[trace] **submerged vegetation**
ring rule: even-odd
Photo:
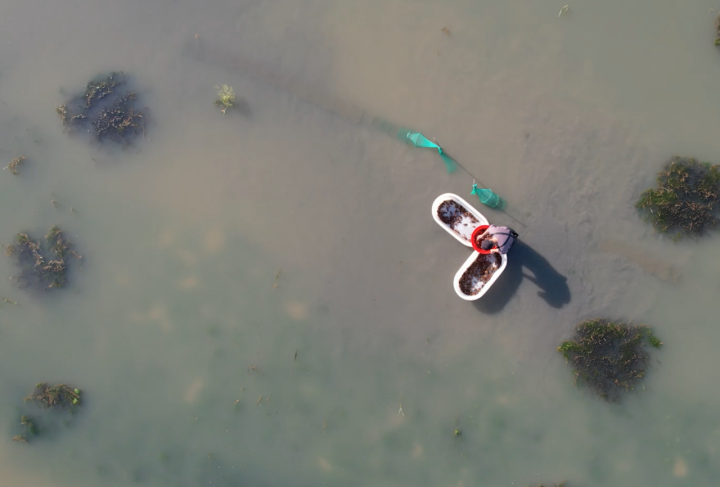
[[[4,169],[9,169],[10,171],[13,175],[17,175],[18,174],[17,167],[26,159],[25,156],[21,155],[15,159],[10,162]]]
[[[233,88],[225,84],[221,86],[216,86],[218,98],[215,102],[215,105],[222,107],[221,111],[224,115],[227,109],[233,107],[236,100],[236,96],[234,92]]]
[[[82,257],[70,249],[70,243],[64,238],[63,233],[57,226],[53,226],[45,239],[44,244],[34,240],[25,233],[18,234],[16,238],[16,244],[6,247],[5,254],[9,256],[16,256],[21,269],[20,274],[17,279],[19,283],[44,290],[63,287],[66,282],[67,267],[66,258],[69,254],[77,258]]]
[[[662,232],[667,233],[675,232],[677,238],[691,234],[700,235],[717,224],[718,203],[720,202],[720,166],[705,162],[700,164],[695,158],[676,157],[669,161],[664,169],[657,175],[657,188],[649,189],[642,193],[636,205],[646,219]]]
[[[24,398],[24,402],[32,404],[40,408],[37,412],[52,410],[73,412],[81,403],[81,393],[80,389],[72,388],[64,384],[58,384],[52,387],[46,383],[37,383],[34,390],[29,396]],[[23,429],[22,434],[13,437],[13,441],[28,443],[28,438],[38,435],[41,432],[37,426],[37,420],[35,416],[22,415],[19,424]]]
[[[720,15],[719,15],[716,20],[715,23],[717,34],[716,40],[715,43],[716,46],[720,46]]]
[[[595,319],[580,323],[575,329],[575,334],[572,340],[564,341],[558,349],[574,369],[575,383],[587,385],[603,398],[611,402],[619,402],[622,393],[633,389],[637,380],[644,377],[649,355],[644,346],[646,341],[658,349],[663,343],[653,335],[651,329],[645,325],[632,326],[627,324],[611,322],[605,319]]]
[[[108,75],[99,76],[88,82],[82,94],[57,107],[56,111],[60,116],[64,125],[72,127],[83,128],[94,133],[98,140],[110,139],[119,142],[129,143],[132,137],[144,132],[144,123],[145,113],[134,107],[138,95],[134,92],[124,90],[127,80],[123,73],[112,72]]]

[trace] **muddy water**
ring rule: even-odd
[[[19,176],[0,173],[0,241],[7,244],[19,230],[43,235],[53,223],[65,228],[84,258],[66,290],[41,299],[12,286],[13,263],[0,259],[0,296],[19,302],[0,306],[0,464],[4,484],[36,486],[225,485],[519,486],[568,480],[571,485],[715,485],[720,445],[716,301],[718,294],[717,238],[675,245],[656,236],[637,220],[632,203],[674,152],[719,161],[718,113],[711,101],[720,69],[720,55],[713,47],[713,6],[700,2],[578,2],[557,19],[561,5],[547,2],[128,1],[76,2],[4,1],[0,23],[0,156],[5,163],[23,153],[28,159]],[[452,277],[469,252],[433,222],[429,208],[436,195],[451,191],[469,198],[472,176],[445,173],[437,154],[408,147],[346,116],[349,107],[421,130],[508,201],[508,214],[482,209],[491,222],[511,225],[522,235],[503,279],[476,305],[462,302],[452,291]],[[643,388],[621,405],[609,406],[572,387],[570,374],[554,348],[579,320],[600,314],[649,323],[666,345],[655,357]],[[82,134],[64,134],[53,109],[97,72],[114,69],[130,74],[151,112],[146,139],[124,150],[89,145]],[[38,381],[67,382],[86,391],[86,407],[73,421],[29,445],[13,443],[23,398]],[[223,115],[213,106],[214,86],[225,82],[247,101],[247,110]]]

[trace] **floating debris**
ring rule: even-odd
[[[459,436],[461,435],[461,431],[459,429],[455,429],[454,432],[454,436]]]
[[[126,84],[126,76],[122,73],[113,72],[108,75],[99,77],[87,83],[83,94],[76,97],[55,109],[60,116],[64,125],[82,128],[94,133],[98,140],[110,139],[116,142],[129,143],[132,137],[144,132],[144,121],[145,113],[134,107],[138,95],[134,92],[122,90]]]
[[[568,487],[566,486],[566,482],[564,482],[564,481],[559,484],[552,484],[552,486],[549,485],[551,484],[548,484],[547,487]],[[544,485],[539,485],[535,486],[529,486],[532,487],[546,487],[547,486]]]
[[[28,441],[25,436],[19,435],[17,435],[12,438],[12,441],[16,442],[27,443],[28,443]]]
[[[564,13],[570,12],[569,11],[569,5],[566,5],[562,7],[558,15],[558,19]]]
[[[70,243],[64,238],[63,233],[57,226],[53,226],[46,237],[43,246],[39,241],[35,241],[25,233],[18,234],[16,238],[16,244],[6,247],[6,255],[16,256],[21,269],[20,275],[17,280],[21,284],[31,286],[43,290],[62,287],[66,284],[67,264],[65,258],[70,251]]]
[[[278,280],[280,276],[282,269],[280,269],[276,275],[275,278],[273,285],[271,289],[276,289],[278,285]]]
[[[611,322],[605,319],[595,319],[580,323],[575,329],[575,335],[572,340],[564,341],[558,349],[574,369],[575,384],[586,384],[603,398],[610,402],[619,402],[622,393],[634,389],[635,382],[644,376],[649,355],[644,346],[646,340],[654,347],[659,348],[663,343],[653,335],[651,329],[644,325],[632,326],[628,324]]]
[[[21,164],[22,164],[24,160],[26,160],[25,156],[21,155],[15,159],[10,162],[7,166],[3,168],[3,170],[7,169],[11,170],[10,171],[13,175],[17,175],[18,174],[17,167]]]
[[[657,175],[657,189],[649,189],[642,193],[636,205],[641,211],[643,218],[664,233],[675,233],[677,239],[690,234],[701,235],[716,225],[718,221],[717,215],[720,192],[720,166],[705,162],[700,164],[696,159],[676,156],[669,161],[664,170]]]
[[[221,111],[224,115],[227,109],[233,107],[236,100],[236,96],[234,92],[233,88],[225,84],[221,86],[216,86],[218,98],[215,102],[215,105],[222,107]]]

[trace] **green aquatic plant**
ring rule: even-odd
[[[234,92],[233,88],[225,84],[221,86],[216,86],[218,98],[215,102],[215,105],[223,107],[221,110],[224,115],[227,109],[233,107],[236,100],[236,96]]]
[[[28,401],[38,402],[42,407],[51,409],[56,408],[68,408],[80,405],[81,395],[80,389],[74,389],[64,384],[59,384],[54,386],[50,386],[46,383],[37,383],[33,392],[23,400]]]
[[[651,345],[656,348],[660,348],[663,344],[659,339],[651,334],[650,333],[648,338]]]
[[[24,398],[25,409],[31,409],[36,415],[32,416],[22,415],[19,422],[23,429],[21,436],[22,440],[13,440],[27,442],[27,438],[40,435],[40,430],[37,426],[36,417],[44,418],[42,432],[52,429],[51,424],[56,423],[67,425],[71,424],[69,417],[80,408],[82,394],[80,390],[64,384],[59,384],[52,386],[46,383],[38,383],[31,394]]]
[[[720,15],[719,15],[716,20],[715,23],[717,33],[717,37],[715,43],[716,46],[720,46]]]
[[[138,96],[135,92],[122,90],[127,83],[126,76],[121,72],[113,72],[107,75],[101,75],[88,82],[82,94],[74,97],[55,109],[60,116],[65,126],[85,128],[88,121],[98,141],[109,139],[119,142],[128,143],[133,136],[144,132],[144,123],[145,113],[134,107]]]
[[[17,168],[26,158],[22,155],[14,159],[4,168],[2,169],[9,169],[10,171],[13,175],[17,175],[18,173]]]
[[[62,232],[57,226],[53,226],[45,239],[45,244],[35,240],[25,233],[18,234],[16,238],[16,244],[6,247],[6,255],[15,256],[21,269],[20,274],[17,279],[18,283],[31,286],[40,289],[61,288],[66,284],[67,264],[66,259],[68,251],[79,260],[80,255],[70,250],[70,244],[65,238]]]
[[[651,329],[644,325],[633,326],[628,324],[611,322],[605,319],[595,319],[583,322],[576,326],[573,340],[563,341],[557,350],[561,352],[574,369],[575,385],[584,384],[609,402],[618,402],[623,392],[634,389],[636,381],[644,377],[649,356],[644,346],[646,341],[658,349],[662,344],[653,334]]]
[[[674,233],[677,239],[690,234],[699,235],[714,227],[718,221],[717,215],[720,202],[720,166],[707,163],[699,163],[696,159],[676,156],[671,159],[657,177],[657,188],[652,188],[643,192],[636,204],[644,219],[663,233]]]

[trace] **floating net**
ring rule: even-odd
[[[371,119],[371,125],[380,131],[415,147],[435,149],[444,163],[448,174],[456,171],[458,167],[477,180],[463,165],[454,160],[435,142],[430,140],[421,133],[392,123],[380,117],[374,117],[364,110],[317,87],[283,75],[262,62],[207,44],[197,38],[188,44],[186,53],[196,59],[242,73],[257,81],[293,95],[317,107],[351,121],[362,124]],[[525,225],[505,210],[505,201],[489,189],[477,189],[474,184],[472,194],[477,194],[483,204],[501,210],[523,225]]]
[[[502,202],[501,198],[490,189],[478,189],[477,184],[473,184],[471,195],[477,195],[481,203],[492,208],[498,207]]]
[[[458,163],[448,156],[439,145],[429,140],[422,134],[411,130],[405,127],[399,126],[381,118],[375,117],[370,124],[375,128],[404,142],[413,146],[423,148],[432,148],[437,150],[446,167],[448,174],[457,171]]]

